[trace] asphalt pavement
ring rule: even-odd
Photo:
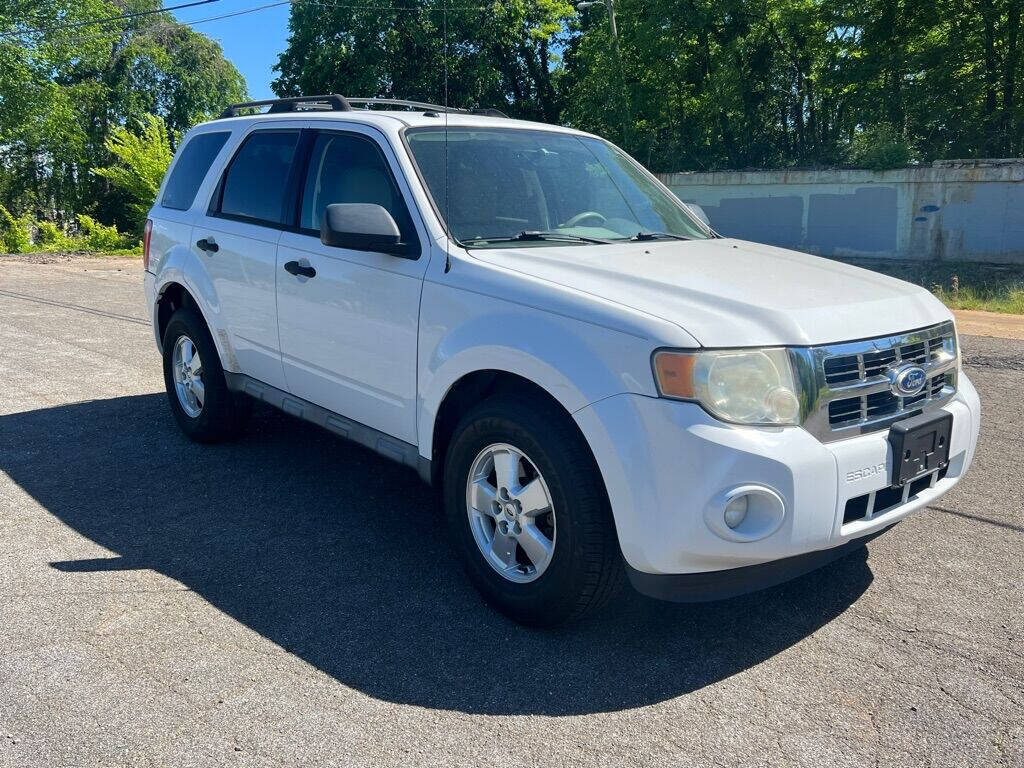
[[[982,395],[984,421],[975,466],[957,488],[852,556],[786,585],[721,603],[671,606],[625,592],[605,612],[583,623],[549,632],[521,628],[484,606],[455,563],[431,494],[414,474],[316,428],[260,407],[248,433],[235,444],[203,447],[189,443],[172,422],[143,301],[139,261],[61,259],[48,264],[0,258],[0,766],[590,766],[1024,766],[1024,546],[1024,341],[964,336],[966,369]]]

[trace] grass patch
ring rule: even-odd
[[[843,258],[838,260],[888,275],[926,287],[950,308],[988,311],[1013,314],[1024,314],[1024,265],[993,264],[969,262],[863,259]]]
[[[46,256],[76,258],[105,258],[120,259],[137,258],[141,259],[142,255],[141,247],[122,249],[94,249],[86,247],[77,247],[61,248],[33,246],[29,249],[13,252],[0,247],[0,257],[11,258],[21,257]]]
[[[139,248],[129,249],[100,251],[88,252],[89,255],[101,258],[142,258],[142,250],[140,246]]]

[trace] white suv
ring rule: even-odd
[[[920,287],[822,258],[718,236],[697,208],[686,206],[629,156],[602,139],[579,131],[424,104],[328,96],[239,105],[187,133],[146,223],[145,283],[171,407],[184,433],[201,442],[235,436],[255,397],[416,469],[438,489],[454,542],[471,580],[492,604],[523,623],[553,624],[593,608],[612,593],[625,574],[642,593],[673,600],[712,600],[770,586],[825,564],[947,492],[967,471],[977,442],[979,397],[960,367],[958,342],[950,311]],[[238,116],[257,104],[271,105],[264,114]]]

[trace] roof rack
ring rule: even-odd
[[[417,111],[422,110],[429,112],[446,113],[458,113],[482,115],[507,118],[506,114],[498,110],[489,108],[479,108],[467,109],[411,100],[384,98],[351,98],[346,100],[351,104],[355,104],[367,106],[379,105],[408,107]]]
[[[375,105],[398,106],[407,107],[418,111],[421,110],[433,112],[445,112],[458,111],[454,108],[447,108],[442,105],[411,100],[384,98],[354,98],[348,100],[350,104],[363,105],[368,107]]]
[[[253,101],[230,105],[220,114],[219,119],[239,116],[240,110],[263,106],[270,106],[269,113],[294,112],[308,110],[339,111],[352,111],[351,105],[344,97],[338,94],[321,95],[296,97]]]
[[[464,109],[411,100],[384,98],[347,98],[339,94],[322,95],[263,100],[241,103],[228,106],[220,115],[219,119],[239,116],[241,110],[264,106],[270,107],[267,113],[276,113],[306,111],[352,111],[352,105],[357,104],[368,109],[375,105],[398,106],[429,113],[462,113],[507,118],[506,114],[496,109],[484,108]]]

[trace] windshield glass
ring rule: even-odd
[[[659,186],[627,155],[603,140],[549,131],[453,128],[448,130],[447,153],[448,179],[445,183],[445,128],[410,129],[406,134],[411,151],[432,196],[456,240],[475,246],[507,245],[508,240],[517,239],[527,245],[552,245],[634,239],[640,234],[703,240],[711,235],[685,211],[679,201]]]

